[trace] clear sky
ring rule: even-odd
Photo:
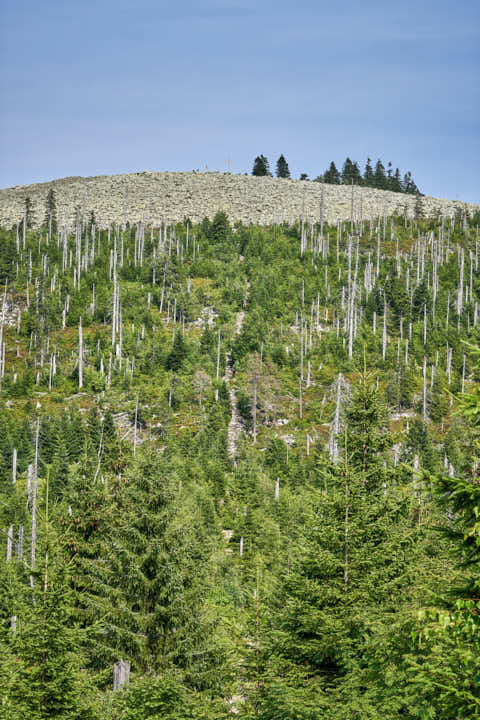
[[[420,189],[427,194],[480,203],[480,0],[328,0],[49,0],[2,0],[0,7],[0,187],[75,175],[113,174],[121,172],[204,169],[250,173],[254,156],[263,152],[273,165],[284,152],[294,177],[305,171],[311,178],[324,171],[332,158],[340,166],[347,155],[363,164],[368,156],[392,161],[403,172],[410,169]]]

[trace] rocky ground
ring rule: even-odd
[[[40,184],[18,186],[0,190],[0,227],[10,227],[20,221],[23,216],[25,198],[29,195],[33,203],[34,225],[39,226],[44,219],[46,195],[51,187],[56,191],[59,219],[61,223],[71,225],[77,207],[86,215],[93,210],[98,224],[105,226],[110,223],[137,222],[143,219],[147,223],[159,224],[163,221],[176,221],[189,217],[194,222],[214,215],[217,210],[224,210],[232,220],[262,224],[285,221],[292,222],[302,217],[310,221],[319,221],[322,206],[325,221],[349,220],[353,214],[355,219],[404,212],[406,206],[409,216],[415,212],[415,196],[367,188],[326,185],[315,182],[212,172],[142,172],[132,174],[90,177],[71,177]],[[457,201],[423,197],[422,204],[424,215],[442,214],[451,215],[459,208],[468,208],[471,212],[480,206]]]

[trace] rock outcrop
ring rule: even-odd
[[[194,221],[213,216],[217,210],[225,211],[232,221],[239,220],[247,223],[266,224],[285,221],[290,222],[302,217],[309,221],[318,221],[323,203],[323,218],[329,222],[351,219],[352,211],[355,219],[364,219],[406,211],[410,217],[415,213],[416,196],[368,188],[336,186],[309,181],[291,180],[224,173],[182,172],[142,172],[131,174],[90,177],[70,177],[45,183],[19,186],[0,190],[0,227],[11,227],[23,218],[25,198],[30,195],[33,206],[33,224],[38,227],[44,219],[46,195],[51,187],[56,191],[59,223],[71,225],[77,208],[87,216],[93,210],[98,225],[104,226],[110,223],[137,222],[143,219],[146,223],[159,224],[163,221],[177,221],[187,217]],[[479,210],[480,206],[423,196],[420,204],[425,215],[452,215],[458,209]]]

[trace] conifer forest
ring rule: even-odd
[[[48,195],[42,228],[32,228],[30,200],[14,228],[0,232],[0,720],[220,720],[466,720],[480,717],[480,350],[479,212],[426,218],[419,194],[414,215],[355,218],[329,226],[320,207],[318,221],[266,226],[243,225],[221,212],[201,223],[101,224],[87,208],[79,209],[71,226],[59,225],[54,191]]]

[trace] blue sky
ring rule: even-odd
[[[423,193],[480,203],[480,3],[476,0],[405,0],[400,3],[376,0],[351,1],[219,0],[80,0],[4,0],[0,8],[0,187],[75,175],[90,175],[140,171],[205,169],[250,172],[254,155],[265,153],[272,163],[284,152],[294,177],[304,172],[315,178],[333,158],[340,166],[347,154],[363,164],[368,156],[390,160],[404,172],[410,169]]]

